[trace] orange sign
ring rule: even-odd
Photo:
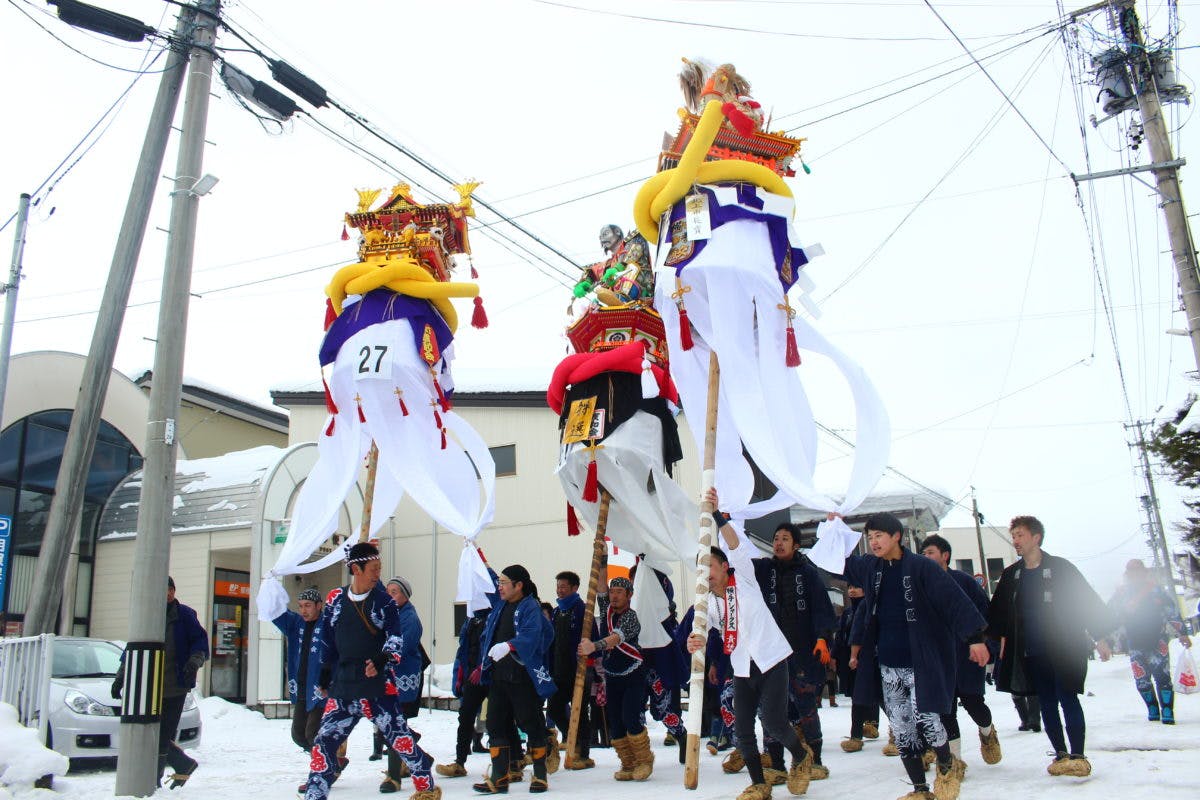
[[[250,585],[247,583],[241,583],[225,581],[215,581],[214,586],[214,594],[217,596],[234,598],[239,599],[250,599]]]

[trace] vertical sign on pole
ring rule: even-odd
[[[0,614],[5,613],[6,582],[9,560],[9,553],[12,544],[11,533],[11,518],[7,516],[0,516]]]

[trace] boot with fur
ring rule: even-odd
[[[631,752],[635,762],[633,770],[633,781],[645,781],[652,775],[655,757],[651,748],[647,729],[643,729],[640,733],[628,737],[631,743]]]
[[[760,784],[752,784],[745,789],[738,795],[737,800],[770,800],[771,796],[771,785],[764,783]]]
[[[957,800],[961,786],[961,780],[952,762],[944,765],[938,764],[935,770],[936,775],[933,790],[936,800]]]
[[[547,738],[547,753],[545,761],[548,774],[553,774],[558,771],[562,761],[559,751],[559,745],[556,731],[549,731]]]
[[[859,752],[863,750],[864,746],[863,739],[850,737],[842,741],[840,746],[843,751],[849,753]]]
[[[875,739],[879,738],[879,727],[877,722],[866,721],[863,726],[863,737],[867,739]]]
[[[884,756],[894,757],[899,755],[899,751],[895,741],[894,734],[889,728],[888,740],[887,744],[883,747],[881,751]],[[865,734],[865,725],[864,727],[864,736]]]
[[[794,762],[788,774],[787,786],[790,793],[797,796],[805,794],[808,789],[811,778],[810,770],[813,764],[813,755],[811,749],[806,745],[802,745],[804,754],[800,760]]]
[[[1002,752],[998,738],[998,734],[993,724],[990,733],[986,734],[980,731],[979,735],[980,741],[981,756],[986,764],[991,765],[999,763],[1002,758]]]
[[[733,748],[722,761],[722,770],[727,774],[734,774],[739,772],[746,766],[742,755],[739,750]]]
[[[611,740],[612,747],[617,752],[621,767],[613,776],[616,781],[629,781],[633,780],[633,772],[636,762],[634,755],[631,748],[630,737],[626,736],[618,739]]]

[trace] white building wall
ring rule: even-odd
[[[983,573],[979,552],[979,540],[975,527],[944,527],[936,532],[948,541],[952,548],[951,567],[969,572],[974,575]],[[985,559],[1001,559],[1005,567],[1016,561],[1017,555],[1006,530],[985,525],[981,529]],[[988,573],[993,589],[999,579],[999,571],[994,570]],[[971,560],[970,568],[960,564],[960,560]]]

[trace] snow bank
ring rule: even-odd
[[[48,774],[59,776],[66,775],[70,763],[66,757],[43,746],[39,740],[37,730],[23,726],[18,721],[16,709],[8,704],[0,703],[0,741],[3,745],[0,749],[0,785],[29,788],[38,778]],[[0,800],[11,796],[6,789],[0,788]]]

